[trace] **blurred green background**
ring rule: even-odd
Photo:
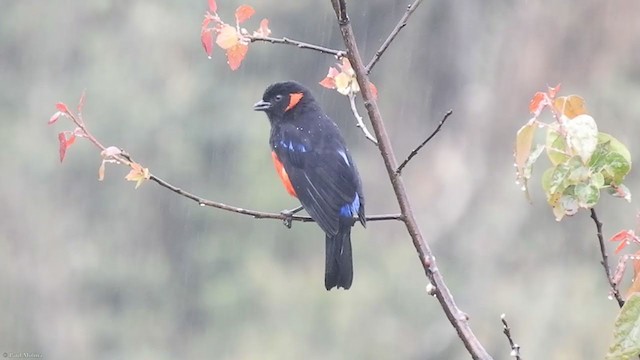
[[[87,141],[77,141],[60,165],[56,132],[74,128],[66,121],[46,126],[58,100],[73,106],[86,88],[85,120],[93,133],[107,145],[121,146],[158,176],[203,197],[243,207],[275,212],[298,204],[283,190],[274,172],[267,143],[269,127],[266,116],[251,109],[269,83],[293,78],[310,86],[326,110],[341,126],[362,174],[369,215],[398,211],[377,150],[356,130],[346,97],[317,85],[335,58],[290,46],[253,44],[240,70],[231,73],[219,47],[209,61],[201,48],[199,32],[206,1],[116,1],[5,0],[0,15],[0,96],[2,185],[0,191],[0,352],[38,352],[48,359],[463,359],[469,357],[436,302],[425,293],[426,280],[413,247],[400,222],[373,223],[354,229],[355,278],[352,290],[326,292],[323,286],[324,237],[316,225],[296,223],[289,231],[278,221],[260,220],[199,206],[149,182],[137,190],[123,179],[127,169],[108,165],[105,182],[96,181],[100,155]],[[429,134],[450,107],[455,112],[443,130],[403,172],[418,220],[460,307],[469,314],[476,335],[497,359],[509,359],[509,349],[501,331],[500,314],[505,312],[526,359],[601,359],[607,349],[617,306],[607,298],[607,286],[599,261],[594,225],[585,211],[556,224],[538,185],[542,166],[534,170],[533,205],[528,204],[515,182],[512,153],[515,132],[529,117],[527,105],[534,92],[562,81],[564,94],[582,94],[600,129],[621,139],[637,160],[640,106],[640,2],[584,0],[558,1],[425,1],[371,75],[380,92],[379,104],[400,159]],[[285,36],[334,48],[343,48],[329,1],[218,1],[220,15],[229,21],[241,2],[254,6],[258,14],[245,25],[252,31],[263,17],[270,18],[273,37]],[[365,58],[369,59],[402,15],[408,1],[350,1],[351,18]],[[637,205],[605,196],[597,207],[607,237],[622,228],[634,228]],[[640,179],[634,170],[626,182],[632,192],[640,190]]]

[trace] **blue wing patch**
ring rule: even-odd
[[[360,208],[360,201],[359,196],[356,192],[355,197],[355,198],[351,204],[346,204],[340,208],[340,215],[343,217],[351,217],[356,214],[357,214]]]
[[[287,149],[290,151],[301,152],[307,152],[307,149],[303,144],[297,143],[290,141],[281,140],[279,143],[282,148]]]

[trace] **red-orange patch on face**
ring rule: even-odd
[[[303,97],[304,96],[303,93],[291,93],[290,96],[290,101],[285,111],[287,111],[291,109],[296,106]]]
[[[272,152],[272,158],[276,171],[280,178],[285,188],[290,195],[294,197],[298,197],[289,179],[288,175],[277,155],[273,150]]]

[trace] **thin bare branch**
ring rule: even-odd
[[[423,0],[415,0],[412,4],[408,5],[406,11],[398,23],[381,46],[377,51],[366,67],[366,72],[368,75],[381,57],[398,34],[407,24],[409,18],[417,8]]]
[[[419,145],[413,150],[411,152],[408,156],[400,165],[395,172],[396,176],[400,175],[403,169],[409,162],[413,157],[415,157],[422,148],[439,132],[446,121],[451,114],[452,116],[452,110],[450,110],[444,115],[443,119],[439,123],[435,130]]]
[[[506,315],[502,313],[501,317],[501,321],[503,325],[503,332],[507,339],[509,343],[511,349],[510,356],[515,358],[516,360],[520,360],[522,359],[520,355],[520,346],[516,343],[514,341],[511,334],[511,330],[506,320]]]
[[[473,359],[493,359],[484,348],[469,326],[468,316],[457,306],[436,264],[435,258],[428,244],[424,239],[416,220],[401,177],[396,175],[397,161],[379,109],[369,85],[369,80],[364,63],[360,55],[356,40],[349,19],[345,0],[331,0],[347,51],[347,55],[354,70],[372,126],[379,144],[379,149],[404,219],[403,221],[415,247],[426,276],[435,288],[433,292],[448,319]]]
[[[362,116],[358,112],[355,102],[355,97],[356,97],[355,93],[349,93],[348,96],[352,112],[357,121],[356,126],[361,129],[367,139],[374,143],[377,147],[378,143],[375,138],[370,132],[364,123]]]
[[[624,305],[624,301],[621,296],[618,288],[611,275],[608,261],[608,257],[605,246],[604,241],[602,229],[602,222],[599,221],[597,214],[594,208],[590,208],[591,216],[596,226],[597,232],[597,236],[599,243],[600,250],[602,258],[601,263],[604,268],[605,274],[607,278],[610,288],[611,295],[615,298],[620,308]]]
[[[332,55],[339,59],[346,55],[346,52],[342,50],[337,50],[295,40],[290,39],[286,37],[281,38],[265,37],[259,36],[247,35],[246,38],[253,42],[267,42],[275,44],[291,45],[303,49],[307,49],[316,51],[327,54]]]

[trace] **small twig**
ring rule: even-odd
[[[501,321],[503,325],[503,332],[507,339],[511,348],[511,351],[510,356],[515,357],[516,360],[521,360],[520,351],[520,346],[516,343],[514,341],[511,334],[511,330],[506,320],[506,315],[502,313],[501,317]]]
[[[289,213],[273,213],[247,209],[242,208],[210,200],[203,198],[181,189],[152,174],[149,174],[149,180],[153,181],[159,185],[182,196],[197,202],[201,206],[206,206],[253,217],[257,219],[270,219],[283,220],[290,227],[290,221],[309,222],[314,222],[313,218],[306,216],[297,216],[292,214],[300,210]],[[65,113],[72,121],[77,126],[83,131],[83,137],[85,137],[98,148],[103,152],[106,148],[96,137],[91,134],[80,115],[76,116],[71,111]],[[365,217],[367,221],[379,221],[398,220],[403,221],[404,217],[400,214],[382,214],[380,215],[374,215]],[[127,166],[131,167],[134,162],[129,154],[121,150],[121,154],[113,155],[113,159]]]
[[[619,292],[618,288],[611,276],[608,260],[608,257],[605,246],[604,241],[602,229],[602,224],[599,220],[596,212],[594,208],[591,208],[591,216],[596,226],[598,239],[602,258],[601,263],[604,268],[605,272],[610,288],[611,293],[616,300],[620,308],[624,305],[624,301],[621,296]]]
[[[296,47],[304,49],[308,49],[335,56],[338,59],[346,56],[346,51],[341,50],[337,50],[324,47],[295,40],[290,39],[286,37],[281,38],[265,37],[259,36],[247,35],[246,38],[253,42],[267,42],[275,44],[280,44],[296,46]]]
[[[362,116],[358,112],[355,102],[355,93],[349,93],[348,96],[350,103],[351,109],[357,121],[356,126],[361,129],[367,139],[374,143],[377,147],[378,143],[375,138],[370,132],[364,123]]]
[[[417,8],[423,0],[415,0],[412,4],[408,5],[406,11],[398,23],[378,50],[368,64],[365,69],[367,74],[369,74],[378,61],[398,34],[407,24],[408,19]]]
[[[442,120],[439,123],[435,130],[418,146],[414,149],[402,163],[398,167],[395,172],[396,176],[400,175],[403,169],[409,162],[413,157],[415,157],[422,148],[439,132],[446,121],[451,114],[452,116],[452,110],[449,110],[444,116]]]

